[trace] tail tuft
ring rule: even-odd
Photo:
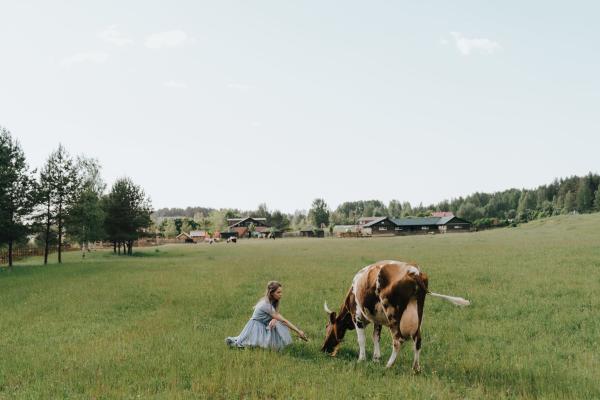
[[[460,297],[456,297],[439,294],[431,292],[429,292],[430,296],[441,298],[449,302],[458,306],[468,306],[471,304],[470,301]]]

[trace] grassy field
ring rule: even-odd
[[[465,234],[369,239],[321,239],[241,240],[238,244],[196,245],[175,245],[139,250],[134,257],[119,257],[107,252],[96,252],[82,261],[79,253],[67,253],[65,264],[41,266],[39,258],[20,262],[13,272],[0,271],[0,398],[335,398],[480,399],[519,398],[600,399],[600,214],[551,218],[515,228]],[[384,364],[391,351],[389,332],[383,331],[383,363],[357,362],[356,334],[350,331],[337,358],[331,358],[320,353],[326,319],[321,306],[326,299],[331,307],[340,303],[355,271],[379,259],[415,260],[429,274],[431,291],[467,297],[473,306],[462,309],[430,297],[426,303],[421,375],[411,373],[412,345],[405,345],[393,369],[384,370]],[[305,330],[312,340],[309,344],[298,341],[280,353],[258,350],[235,350],[225,347],[224,337],[239,334],[268,280],[280,280],[284,285],[281,313]],[[372,356],[371,326],[368,330],[368,357]]]

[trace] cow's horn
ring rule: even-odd
[[[324,306],[324,310],[329,314],[333,313],[334,312],[330,310],[325,300]]]

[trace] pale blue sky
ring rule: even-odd
[[[270,209],[308,209],[313,198],[322,196],[333,209],[344,200],[375,199],[430,203],[475,192],[534,187],[558,177],[599,171],[600,106],[600,2],[505,1],[492,3],[480,1],[391,2],[385,1],[250,1],[178,2],[156,1],[50,2],[0,1],[0,125],[7,127],[21,142],[32,167],[39,167],[60,141],[74,154],[82,153],[100,159],[108,183],[125,174],[145,188],[155,207],[196,205],[250,209],[265,201]]]

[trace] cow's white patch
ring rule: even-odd
[[[392,367],[395,362],[396,359],[401,346],[401,343],[398,341],[394,340],[393,349],[392,353],[386,365],[386,368],[388,368]]]
[[[420,275],[420,271],[414,266],[409,266],[408,270],[409,274],[413,274],[418,276]]]
[[[362,310],[362,301],[361,303],[362,298],[359,294],[358,288],[359,284],[364,278],[370,269],[376,267],[376,265],[370,265],[363,268],[358,272],[355,275],[352,282],[352,291],[354,295],[356,304],[357,306],[356,315],[358,318],[360,310]]]
[[[366,343],[365,329],[357,327],[356,328],[357,332],[359,348],[359,361],[364,361],[366,358],[366,349],[365,351]]]

